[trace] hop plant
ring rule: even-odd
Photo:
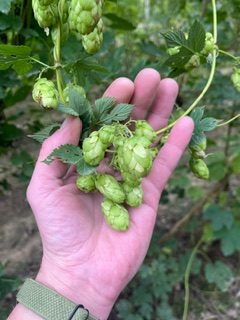
[[[240,70],[239,68],[235,68],[233,73],[231,79],[236,90],[240,92]]]
[[[167,53],[171,56],[178,54],[180,52],[180,48],[182,47],[179,46],[175,46],[177,47],[169,48],[168,47]]]
[[[83,156],[86,163],[92,166],[97,166],[104,159],[105,153],[107,146],[101,142],[101,141],[99,137],[99,132],[96,131],[91,133],[89,137],[84,140],[83,145]]]
[[[44,108],[49,109],[56,109],[58,105],[59,101],[59,95],[57,90],[53,82],[48,80],[45,78],[41,78],[36,82],[34,86],[32,95],[34,100],[35,101]]]
[[[120,174],[122,174],[122,178],[124,182],[128,185],[132,187],[136,187],[140,185],[142,181],[142,178],[140,177],[135,176],[133,173],[125,172],[124,171]]]
[[[96,178],[96,187],[100,193],[101,193],[108,199],[116,203],[120,204],[124,202],[125,200],[125,194],[121,185],[120,184],[113,176],[105,174],[99,174]]]
[[[143,191],[141,185],[138,186],[133,188],[125,183],[123,185],[124,192],[125,190],[126,198],[126,202],[129,206],[134,207],[138,207],[142,204],[143,200]]]
[[[201,159],[195,159],[193,156],[190,160],[190,167],[193,173],[197,178],[205,180],[208,180],[210,175],[209,170],[205,162]]]
[[[115,125],[106,125],[100,129],[99,134],[100,139],[104,144],[109,145],[113,143],[115,137],[115,133],[116,129]]]
[[[153,129],[148,123],[147,121],[143,120],[141,121],[137,121],[135,130],[134,135],[138,137],[144,137],[144,138],[149,140],[152,143],[156,140],[157,136],[156,132]]]
[[[128,212],[124,207],[120,205],[115,203],[108,199],[105,199],[101,205],[103,213],[108,224],[114,229],[118,231],[125,231],[128,229],[129,225],[129,216]]]
[[[95,175],[93,174],[91,175],[85,176],[81,176],[77,178],[76,184],[77,188],[86,193],[92,192],[92,191],[96,190],[95,183]]]
[[[212,34],[212,33],[207,32],[206,35],[205,42],[205,46],[201,53],[205,55],[207,55],[213,52],[213,51],[215,47],[215,43],[214,38]]]
[[[40,4],[40,0],[32,0],[32,5],[35,19],[36,19],[38,23],[41,28],[47,28],[56,25],[58,17],[58,13],[57,2],[56,0],[52,1],[51,2],[49,5],[42,5]]]
[[[70,29],[73,31],[80,33],[82,35],[86,35],[92,32],[97,25],[101,17],[102,13],[102,1],[100,0],[71,0],[70,7],[69,15],[69,19]]]
[[[200,58],[198,54],[194,54],[185,66],[185,69],[188,70],[189,70],[199,67],[201,64]]]
[[[81,96],[86,97],[86,93],[83,87],[69,83],[66,87],[63,92],[63,97],[65,102],[68,103],[69,103],[69,91],[73,89],[75,91],[81,95]]]
[[[190,150],[193,158],[194,157],[196,159],[204,159],[206,156],[205,151],[207,147],[207,139],[208,138],[204,137],[201,142],[202,143],[195,144],[191,144],[190,146]]]
[[[86,52],[90,54],[94,54],[98,52],[100,50],[103,40],[103,23],[101,19],[95,28],[90,34],[83,36],[83,40],[82,43],[84,48]]]
[[[118,149],[119,159],[121,159],[121,161],[119,161],[119,166],[121,170],[121,172],[130,172],[135,176],[141,178],[141,177],[145,177],[149,172],[152,166],[152,160],[153,162],[151,151],[149,148],[145,147],[141,144],[141,142],[138,137],[131,137],[125,141],[122,147]]]

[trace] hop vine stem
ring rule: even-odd
[[[187,320],[188,319],[188,315],[189,305],[190,295],[189,280],[192,267],[195,257],[198,251],[198,250],[203,242],[203,238],[201,238],[198,242],[196,246],[194,248],[192,252],[189,260],[187,266],[184,279],[185,289],[185,296],[184,305],[183,320]]]
[[[196,107],[203,98],[208,91],[213,81],[216,69],[217,57],[218,52],[218,48],[216,47],[213,52],[212,55],[212,63],[211,70],[208,81],[207,82],[203,90],[199,96],[198,97],[186,111],[185,113],[174,122],[167,126],[168,127],[163,128],[156,132],[159,135],[167,131],[173,127],[179,119],[180,119],[190,114],[192,110]],[[217,16],[216,0],[212,0],[213,16],[213,35],[215,44],[217,44],[218,37]]]

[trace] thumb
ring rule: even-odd
[[[78,145],[80,139],[80,135],[82,126],[81,122],[79,118],[72,117],[68,117],[63,123],[60,129],[55,132],[52,136],[45,140],[40,151],[39,155],[34,172],[32,181],[36,177],[41,184],[42,178],[46,179],[52,179],[50,180],[58,179],[62,178],[65,174],[68,168],[68,166],[62,163],[57,159],[53,161],[49,166],[43,162],[52,151],[57,148],[61,146],[61,145],[70,144]]]

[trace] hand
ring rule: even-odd
[[[99,193],[89,194],[82,194],[75,186],[76,175],[73,170],[68,171],[67,166],[56,160],[49,166],[42,162],[55,148],[63,144],[78,144],[81,130],[81,124],[78,118],[67,118],[62,127],[43,143],[33,176],[28,189],[27,197],[36,219],[42,239],[43,249],[43,256],[42,265],[37,280],[54,289],[69,299],[85,306],[96,317],[100,319],[107,319],[115,301],[122,290],[137,272],[145,257],[151,238],[156,219],[159,200],[163,189],[189,142],[193,129],[193,121],[187,117],[180,120],[172,131],[168,141],[160,152],[148,177],[143,180],[144,202],[138,209],[130,209],[131,222],[129,231],[123,233],[112,230],[106,223],[100,208],[102,197]],[[132,116],[136,119],[147,119],[154,129],[158,129],[166,125],[178,93],[178,87],[175,81],[171,79],[160,80],[159,74],[154,69],[146,69],[139,73],[134,83],[125,78],[116,79],[105,92],[105,96],[113,96],[120,102],[133,103],[135,107]]]

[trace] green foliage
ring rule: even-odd
[[[233,274],[230,268],[225,264],[220,261],[216,261],[215,263],[208,263],[205,268],[205,272],[206,280],[211,284],[215,284],[219,290],[220,289],[222,291],[226,291],[230,286],[233,279]]]
[[[44,162],[49,165],[56,157],[64,163],[71,165],[75,165],[77,169],[77,171],[80,175],[84,176],[96,171],[96,167],[90,166],[85,162],[83,156],[82,151],[79,147],[72,145],[63,145],[56,149],[48,156]]]

